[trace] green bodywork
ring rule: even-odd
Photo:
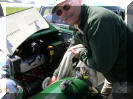
[[[41,36],[45,34],[47,34],[58,31],[61,32],[63,32],[69,34],[73,34],[73,30],[68,29],[64,28],[61,28],[57,26],[58,27],[51,25],[53,24],[49,24],[49,28],[48,29],[39,31],[35,33],[28,38],[28,40],[31,39],[33,39],[37,37]]]
[[[45,89],[41,92],[31,97],[31,99],[74,99],[79,98],[76,96],[83,94],[81,95],[87,94],[88,90],[87,86],[88,87],[87,83],[82,80],[70,77],[68,78],[66,78],[58,81],[54,83]],[[65,91],[64,90],[63,92],[59,86],[63,81],[72,81],[71,85],[70,83],[69,86]]]
[[[33,98],[30,99],[42,99],[42,97],[51,97],[52,93],[58,93],[60,94],[56,94],[58,98],[53,98],[56,99],[66,99],[65,97],[67,96],[63,93],[62,92],[60,88],[59,89],[59,85],[62,81],[67,80],[71,80],[75,83],[73,84],[72,85],[73,93],[86,92],[87,88],[85,87],[87,86],[85,82],[81,80],[77,79],[69,78],[65,78],[67,79],[61,80],[51,85],[47,88],[41,92],[38,93],[31,97]],[[49,28],[47,29],[42,30],[35,33],[30,36],[27,40],[33,39],[44,35],[48,34],[52,33],[51,34],[55,32],[61,32],[69,34],[73,34],[73,31],[65,28],[62,28],[54,26],[51,24],[49,24]],[[24,95],[23,91],[21,90],[18,94],[16,99],[23,99],[23,95]],[[12,76],[11,78],[15,80],[14,76],[14,72],[12,72]],[[63,97],[64,98],[59,98],[59,97]],[[48,99],[52,99],[50,98],[45,98]],[[20,82],[18,81],[17,81],[18,83]]]

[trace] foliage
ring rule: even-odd
[[[20,7],[7,7],[6,10],[6,15],[7,15],[20,11],[27,9],[29,8],[27,7],[28,8]],[[37,8],[38,11],[41,9]]]

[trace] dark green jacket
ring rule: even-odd
[[[114,13],[113,12],[101,7],[88,7],[84,5],[83,5],[81,9],[80,21],[80,25],[78,26],[84,34],[76,33],[75,33],[72,41],[72,45],[78,44],[80,43],[84,44],[88,51],[83,51],[79,53],[79,59],[85,63],[88,66],[102,73],[108,81],[113,82],[119,82],[126,81],[127,79],[127,36],[128,28],[122,19]]]

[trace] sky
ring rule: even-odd
[[[117,5],[123,7],[127,7],[127,5],[133,1],[133,0],[83,0],[83,2],[91,5],[101,5],[99,4],[106,5]],[[35,4],[44,5],[54,4],[55,0],[19,0],[22,1],[24,3],[31,3],[33,1]],[[8,0],[11,1],[15,1],[13,0]]]
[[[40,6],[40,4],[44,5],[53,4],[55,0],[17,0],[22,2],[25,3],[29,3],[34,2],[35,4],[39,4]],[[16,0],[9,0],[7,1],[13,2]]]
[[[111,5],[116,6],[118,6],[116,5],[123,7],[124,8],[128,6],[133,0],[83,0],[84,2],[88,4],[88,3],[94,5],[92,4],[97,5],[103,4],[101,5],[113,6]]]
[[[21,0],[22,2],[27,3],[32,1],[36,3],[37,4],[50,4],[54,3],[55,0]]]

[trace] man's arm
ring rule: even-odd
[[[119,39],[120,39],[119,37],[119,33],[115,33],[117,32],[115,31],[120,32],[116,30],[118,29],[117,24],[118,23],[114,23],[116,22],[110,18],[111,19],[105,18],[102,19],[98,21],[96,21],[93,23],[90,22],[92,27],[89,27],[92,29],[88,29],[87,34],[88,32],[88,35],[92,34],[92,36],[90,40],[88,41],[90,45],[91,55],[89,55],[89,52],[85,51],[81,51],[79,54],[79,59],[82,61],[88,66],[98,71],[103,72],[104,72],[104,73],[109,71],[112,67],[112,66],[115,62],[118,56],[119,50],[119,42],[120,44]]]

